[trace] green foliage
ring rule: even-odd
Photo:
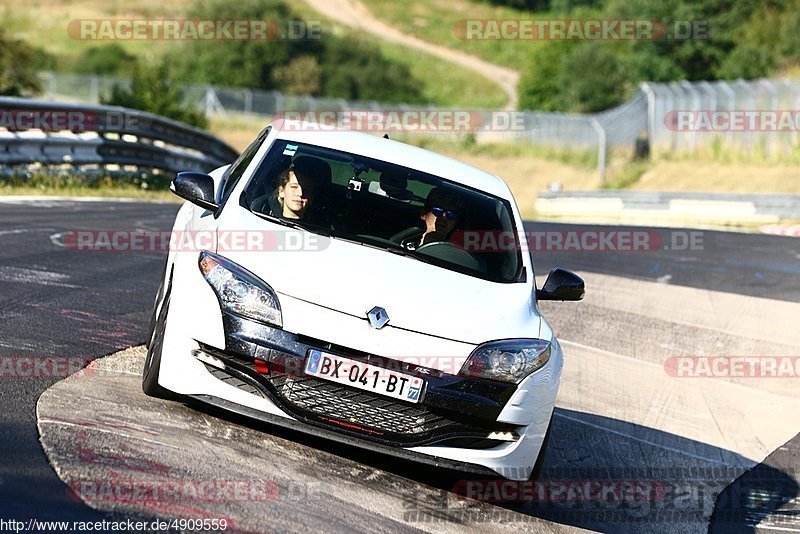
[[[168,64],[164,62],[151,66],[143,66],[138,64],[134,66],[130,89],[116,85],[108,99],[102,102],[106,104],[116,105],[150,112],[181,121],[200,128],[205,128],[207,124],[207,119],[199,110],[193,109],[183,104],[181,91],[173,81]]]
[[[552,40],[538,43],[532,49],[525,69],[522,73],[519,88],[519,108],[524,109],[535,109],[547,111],[557,111],[569,109],[562,98],[559,82],[564,62],[571,50],[576,47],[574,42]]]
[[[565,19],[652,20],[664,25],[665,34],[656,38],[626,41],[572,42],[572,48],[546,42],[532,48],[519,87],[521,108],[567,111],[593,111],[610,107],[623,100],[643,81],[705,80],[768,77],[797,64],[800,57],[800,0],[663,0],[659,2],[648,0],[609,0],[587,4],[597,9],[587,9],[584,2],[554,0],[551,4],[552,12]]]
[[[564,57],[558,78],[558,85],[564,89],[560,92],[560,99],[566,109],[579,112],[594,112],[603,110],[618,104],[624,101],[627,77],[626,73],[610,48],[602,43],[590,43],[574,50]]]
[[[118,42],[99,46],[93,46],[85,49],[79,56],[74,68],[76,72],[89,74],[110,75],[129,75],[132,73],[135,61],[135,57],[127,52]]]
[[[534,11],[545,11],[550,9],[551,0],[482,0],[486,3],[499,6],[505,6],[520,9],[524,9]]]
[[[372,99],[390,102],[415,102],[421,100],[419,87],[406,67],[385,58],[377,47],[369,41],[344,38],[323,32],[320,39],[233,40],[206,42],[185,42],[168,55],[170,63],[176,65],[176,77],[182,81],[283,91],[292,94],[304,94],[352,99]],[[279,25],[285,21],[298,19],[284,3],[255,0],[243,0],[232,3],[222,0],[210,0],[194,4],[190,11],[190,18],[221,20],[275,20]]]
[[[72,169],[53,167],[32,171],[24,170],[0,176],[0,195],[25,195],[29,194],[42,195],[84,196],[118,198],[135,198],[175,202],[181,200],[168,189],[172,175],[165,174],[121,172],[113,174],[101,169],[83,169],[79,171]]]
[[[638,182],[641,177],[651,168],[651,163],[646,160],[637,159],[627,164],[603,184],[603,189],[625,189],[629,188]]]
[[[387,61],[376,47],[368,39],[334,38],[328,37],[322,54],[323,82],[323,94],[327,96],[360,100],[375,100],[389,102],[416,102],[421,100],[417,85],[404,65]]]
[[[322,83],[322,69],[315,57],[310,55],[302,55],[293,59],[287,64],[276,67],[273,71],[272,76],[277,86],[287,93],[305,95],[319,94]]]
[[[272,40],[233,40],[187,41],[176,47],[168,54],[170,63],[176,66],[176,77],[182,81],[266,89],[279,89],[272,75],[274,68],[288,63],[292,57],[304,52],[310,47],[304,42],[276,39]],[[222,0],[196,1],[190,8],[187,18],[211,20],[260,20],[281,21],[289,19],[291,15],[285,4],[278,2],[262,2],[258,0],[242,0],[232,4]]]
[[[13,96],[28,96],[39,93],[41,89],[40,82],[37,76],[36,70],[38,63],[42,57],[41,53],[24,42],[6,36],[2,28],[0,28],[0,95]]]

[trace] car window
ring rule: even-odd
[[[293,220],[309,231],[357,242],[465,274],[498,282],[519,282],[522,264],[518,236],[510,203],[503,199],[421,171],[362,156],[315,146],[279,140],[275,142],[244,192],[243,205],[254,212]]]
[[[221,204],[225,201],[242,176],[269,133],[271,127],[267,127],[256,138],[240,155],[237,159],[228,169],[223,176],[223,187],[221,199]]]

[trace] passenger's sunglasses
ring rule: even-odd
[[[442,208],[441,207],[431,206],[429,210],[432,213],[437,217],[443,217],[447,220],[452,220],[458,218],[458,213],[455,211]]]

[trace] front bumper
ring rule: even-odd
[[[225,335],[225,349],[203,345],[193,353],[216,378],[245,392],[265,398],[295,419],[314,426],[394,447],[417,447],[436,444],[480,449],[496,446],[519,438],[518,425],[497,422],[499,415],[517,389],[517,385],[457,376],[403,362],[398,370],[425,379],[426,386],[418,404],[404,402],[305,375],[303,370],[307,353],[312,348],[379,366],[386,366],[386,359],[295,334],[248,320],[233,314],[225,313],[222,318]]]

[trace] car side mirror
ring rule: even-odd
[[[180,197],[185,199],[194,204],[214,212],[220,207],[215,201],[214,182],[212,177],[204,173],[189,171],[178,173],[176,177],[172,182],[170,186],[170,190]]]
[[[550,271],[546,280],[541,289],[537,289],[536,294],[538,300],[578,301],[582,299],[585,293],[585,288],[583,279],[571,272],[560,268],[555,268]]]

